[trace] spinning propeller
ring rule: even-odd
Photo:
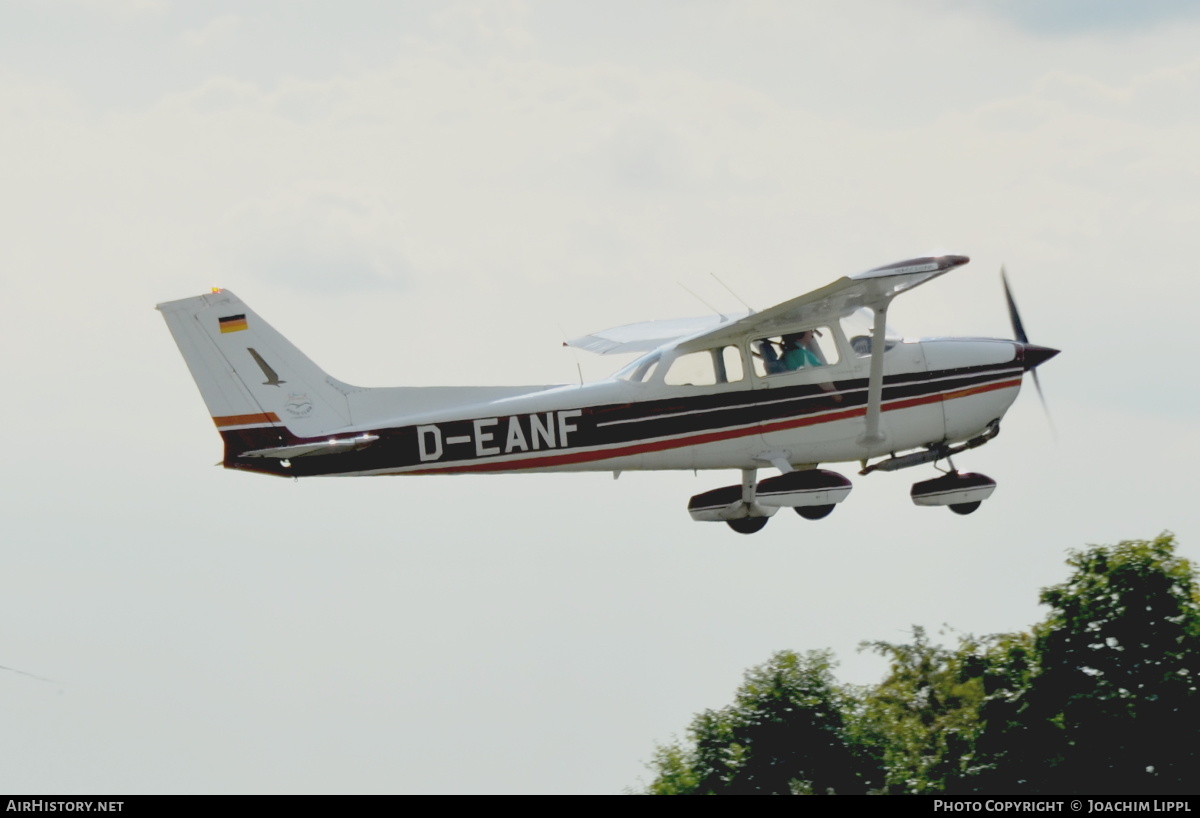
[[[1036,369],[1041,364],[1060,353],[1057,349],[1030,344],[1025,330],[1008,281],[1005,269],[1002,265],[1001,275],[1011,323],[1015,339],[1023,345],[1023,358],[1025,370],[1032,372],[1034,383],[1047,418],[1053,429],[1053,424]]]

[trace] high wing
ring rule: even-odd
[[[767,309],[698,333],[677,345],[680,352],[701,350],[737,341],[749,334],[770,335],[804,326],[815,326],[837,320],[864,307],[884,311],[895,296],[969,262],[968,256],[946,255],[905,260],[839,279],[824,287]]]
[[[840,279],[822,288],[762,311],[726,316],[715,315],[634,323],[608,329],[566,341],[563,345],[603,355],[648,352],[671,342],[684,339],[678,346],[681,352],[695,351],[736,341],[748,334],[769,335],[799,326],[828,323],[850,314],[863,307],[885,308],[896,295],[943,274],[970,261],[967,256],[947,255],[905,260]]]

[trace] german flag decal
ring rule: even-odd
[[[227,333],[245,330],[248,328],[246,318],[244,314],[230,316],[219,318],[220,333]]]

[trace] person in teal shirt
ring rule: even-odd
[[[794,371],[809,367],[823,366],[824,364],[812,348],[813,339],[811,330],[782,336],[782,344],[784,351],[781,360],[783,367],[783,371]]]

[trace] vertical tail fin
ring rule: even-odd
[[[350,413],[345,392],[341,386],[229,291],[216,291],[212,293],[158,305],[199,389],[213,420],[226,442],[226,464],[245,451],[324,435],[350,425]]]

